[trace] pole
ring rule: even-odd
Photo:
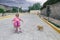
[[[19,12],[19,6],[18,8],[18,14]]]
[[[19,12],[19,8],[20,6],[18,1],[18,6],[19,4],[18,9],[18,14]]]

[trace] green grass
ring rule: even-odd
[[[50,21],[49,21],[45,18],[43,18],[54,25],[59,28],[60,28],[60,25],[58,25]]]
[[[60,26],[50,21],[48,21],[57,27],[60,28]]]

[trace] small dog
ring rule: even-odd
[[[37,26],[38,30],[43,30],[43,27],[39,25]]]

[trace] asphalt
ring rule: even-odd
[[[43,20],[36,15],[32,14],[23,14],[25,15],[21,15],[20,18],[25,22],[21,22],[21,27],[22,33],[16,34],[18,33],[14,33],[14,29],[15,30],[12,23],[12,19],[15,17],[13,15],[10,17],[4,19],[3,17],[1,21],[0,19],[0,40],[60,40],[60,34],[57,32],[46,23],[43,21],[41,21]],[[37,26],[39,25],[43,27],[43,30],[38,30]]]

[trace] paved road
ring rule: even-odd
[[[36,15],[31,14],[29,15],[30,14],[26,14],[19,17],[24,20],[24,24],[22,21],[21,24],[22,33],[19,34],[15,33],[14,32],[14,28],[12,24],[12,21],[10,21],[14,18],[13,17],[5,19],[0,20],[0,40],[60,40],[60,34],[59,34],[47,24],[43,21]],[[44,30],[43,31],[39,31],[37,28],[37,25],[39,25],[43,26]]]

